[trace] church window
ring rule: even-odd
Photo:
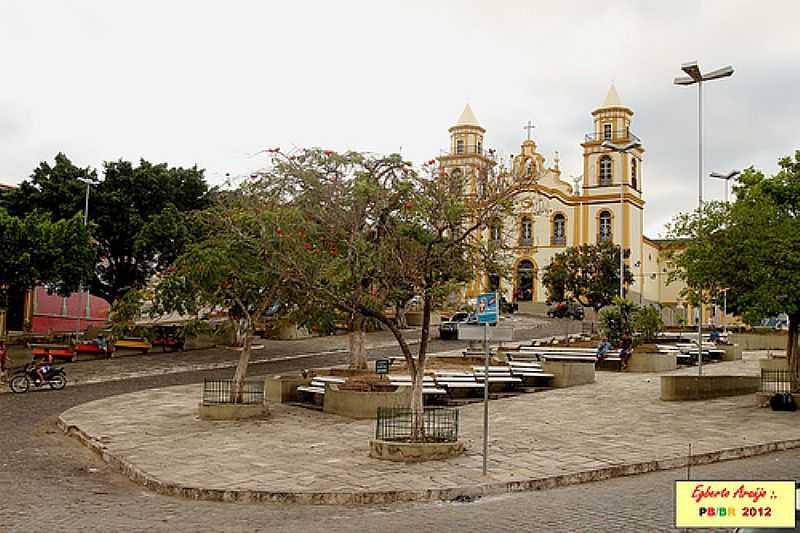
[[[610,212],[606,211],[602,211],[599,216],[599,242],[608,242],[612,241],[612,220]]]
[[[565,216],[562,214],[557,214],[553,218],[552,245],[566,245]]]
[[[464,143],[463,139],[459,139],[456,143],[456,153],[459,154],[463,154],[464,152]]]
[[[638,190],[637,181],[637,161],[635,158],[631,160],[631,183],[633,188]]]
[[[477,152],[478,154],[482,154],[482,143],[481,141],[477,141]]]
[[[521,226],[521,230],[520,237],[521,245],[531,245],[532,241],[532,221],[529,217],[522,218]]]
[[[612,125],[610,124],[604,124],[603,127],[603,139],[606,140],[611,140],[612,138]]]
[[[494,243],[500,243],[501,240],[502,228],[499,221],[493,221],[490,227],[490,240]]]
[[[604,156],[600,158],[599,167],[600,165],[599,180],[599,186],[610,186],[612,183],[612,159],[608,156]]]

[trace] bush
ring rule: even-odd
[[[612,346],[619,346],[623,337],[626,333],[632,335],[633,331],[632,320],[633,316],[636,311],[637,306],[628,300],[622,300],[615,298],[614,306],[604,308],[600,313],[600,328],[603,335],[607,337]]]
[[[639,332],[643,341],[650,341],[656,338],[656,335],[663,330],[664,324],[659,309],[655,306],[643,306],[636,311],[633,318],[633,326],[636,331]]]
[[[601,331],[613,346],[619,346],[623,337],[626,333],[632,336],[635,331],[639,333],[638,341],[649,341],[655,338],[658,333],[663,330],[664,325],[659,310],[654,306],[646,306],[640,307],[627,300],[623,300],[621,304],[618,297],[614,306],[603,309],[600,314]]]

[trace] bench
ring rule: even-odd
[[[38,344],[30,344],[32,351],[32,355],[34,359],[52,357],[54,360],[59,359],[66,359],[72,361],[76,359],[77,354],[72,350],[70,346],[66,345]]]
[[[296,390],[300,392],[323,395],[325,394],[325,387],[327,383],[343,384],[346,380],[344,378],[340,378],[329,376],[317,376],[312,379],[309,385],[298,386]]]
[[[554,376],[553,374],[544,372],[540,363],[536,362],[514,361],[509,361],[509,367],[511,370],[512,375],[522,378],[538,378],[536,377],[550,378]]]
[[[488,371],[488,380],[490,391],[500,390],[517,386],[522,384],[522,379],[512,375],[510,366],[489,366]],[[483,384],[487,378],[485,366],[473,366],[473,373],[477,382]]]
[[[476,380],[474,373],[467,371],[451,371],[442,370],[438,371],[434,371],[435,380],[438,387],[445,388],[450,395],[457,391],[460,391],[468,393],[472,390],[482,390],[485,386]]]
[[[433,377],[426,374],[423,378],[423,389],[422,391],[423,395],[440,395],[448,393],[445,389],[438,387]],[[409,375],[395,375],[389,374],[388,376],[390,384],[398,386],[406,386],[411,387],[413,383],[412,377]]]

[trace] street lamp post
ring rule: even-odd
[[[681,68],[686,75],[674,78],[674,85],[689,86],[696,84],[698,88],[698,203],[699,221],[702,222],[703,191],[703,137],[702,128],[703,124],[702,103],[702,83],[731,76],[734,71],[732,66],[723,67],[705,74],[702,73],[696,61],[682,64]],[[698,300],[699,318],[697,322],[698,340],[698,374],[702,375],[703,366],[702,343],[702,291],[698,287]]]
[[[621,229],[620,234],[620,282],[619,293],[620,299],[624,299],[624,252],[623,243],[624,225],[623,221],[624,201],[624,186],[623,173],[620,171],[620,225]],[[615,152],[623,154],[630,154],[638,160],[639,158],[634,154],[630,152],[641,147],[640,142],[630,142],[623,145],[613,143],[607,140],[602,143],[603,147]]]
[[[80,181],[86,184],[86,189],[84,211],[84,226],[85,228],[88,224],[89,196],[90,192],[90,187],[92,184],[91,180],[83,178],[76,178]],[[81,319],[84,308],[83,300],[84,292],[83,284],[81,281],[81,287],[79,293],[79,302],[78,317],[76,329],[76,334],[81,331]]]
[[[712,172],[708,175],[712,178],[721,179],[725,181],[724,198],[725,203],[728,204],[728,197],[729,181],[736,178],[741,172],[737,170],[733,170],[728,173],[724,174],[716,172]]]

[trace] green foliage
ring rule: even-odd
[[[0,207],[0,288],[27,288],[43,284],[49,290],[64,295],[79,289],[82,279],[89,279],[95,260],[88,229],[84,225],[81,215],[76,215],[70,218],[53,222],[46,213],[32,212],[21,218],[10,215]],[[5,307],[5,294],[0,300],[0,307]]]
[[[721,289],[728,288],[728,308],[751,322],[783,312],[790,316],[790,330],[787,351],[795,367],[800,366],[800,358],[795,357],[797,328],[800,323],[800,150],[792,157],[779,160],[780,171],[770,178],[753,168],[746,169],[739,178],[739,185],[734,188],[736,199],[733,204],[707,203],[701,212],[677,215],[670,225],[669,237],[682,240],[672,251],[673,278],[683,280],[707,301],[717,298]]]
[[[645,342],[648,342],[656,339],[657,334],[661,332],[664,326],[660,311],[656,306],[645,305],[636,309],[633,315],[632,325],[634,330],[640,334],[640,339]]]
[[[569,295],[584,304],[597,310],[611,304],[619,292],[619,280],[620,248],[606,242],[595,245],[588,244],[569,248],[555,255],[550,264],[545,267],[542,282],[548,291],[548,300],[552,302],[565,301]],[[626,284],[630,284],[634,277],[626,264],[624,274]],[[627,249],[624,254],[630,255]]]
[[[207,207],[209,192],[201,169],[195,168],[176,168],[161,164],[155,165],[143,160],[136,166],[126,161],[107,162],[104,166],[104,179],[99,180],[95,169],[76,167],[64,154],[57,154],[54,165],[43,161],[19,188],[3,193],[0,202],[12,215],[22,216],[34,210],[47,211],[54,220],[69,219],[84,210],[86,186],[80,179],[87,179],[92,183],[89,205],[89,219],[93,224],[93,237],[99,257],[90,286],[91,292],[112,302],[132,288],[142,287],[152,274],[173,262],[193,236],[187,212]]]
[[[659,332],[663,330],[663,322],[659,310],[654,306],[639,306],[626,299],[621,301],[617,296],[614,300],[614,305],[607,307],[600,312],[601,332],[608,338],[612,345],[618,346],[625,334],[632,335],[639,343],[653,340]],[[639,336],[633,336],[636,332]]]
[[[614,300],[614,305],[604,308],[600,313],[600,328],[603,335],[607,337],[610,343],[614,346],[619,346],[624,335],[627,334],[632,336],[634,331],[633,321],[638,306],[626,299],[621,301],[617,296]]]

